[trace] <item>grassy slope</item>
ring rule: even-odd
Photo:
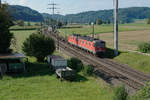
[[[17,43],[16,48],[12,45],[11,47],[12,47],[14,51],[21,52],[23,51],[21,50],[22,44],[27,37],[29,37],[29,35],[37,31],[35,30],[31,30],[27,31],[10,31],[15,34],[14,35],[16,39],[16,45]]]
[[[116,60],[122,63],[127,64],[133,68],[139,70],[143,72],[148,73],[150,74],[150,57],[149,56],[145,56],[140,54],[134,53],[129,53],[125,52],[127,53],[121,53],[118,57],[114,58]]]

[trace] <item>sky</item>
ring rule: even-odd
[[[81,12],[90,11],[94,11],[108,9],[112,9],[113,7],[113,0],[2,0],[2,2],[6,2],[12,5],[18,5],[27,6],[31,8],[40,12],[41,13],[50,13],[51,15],[52,11],[52,10],[46,8],[48,8],[52,7],[47,5],[50,3],[55,3],[59,5],[55,6],[60,9],[56,9],[55,13],[58,13],[63,15],[68,14],[73,14]],[[150,7],[150,0],[119,0],[119,8],[132,7]]]

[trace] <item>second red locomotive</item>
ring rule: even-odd
[[[105,41],[104,41],[97,39],[87,36],[81,36],[77,34],[74,34],[68,37],[68,42],[71,44],[83,49],[88,51],[92,53],[97,55],[101,55],[101,54],[105,53],[106,50]]]

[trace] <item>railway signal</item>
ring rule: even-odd
[[[114,0],[114,53],[116,57],[118,54],[118,0]]]

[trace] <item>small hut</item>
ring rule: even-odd
[[[24,72],[25,70],[25,62],[26,56],[24,54],[20,54],[16,53],[18,54],[0,54],[0,71],[1,75],[5,74],[7,72]]]

